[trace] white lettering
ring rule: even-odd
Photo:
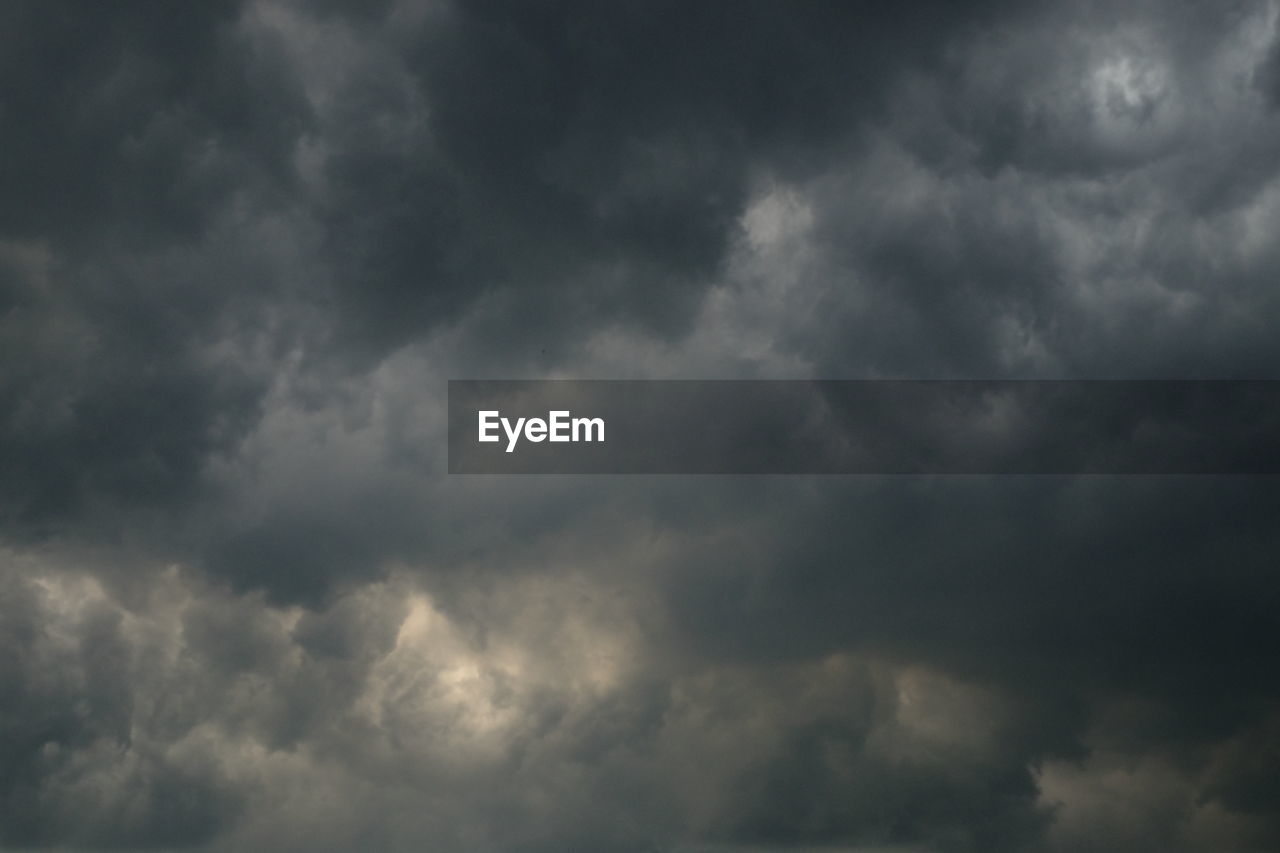
[[[515,446],[518,440],[519,434],[522,427],[525,422],[524,418],[517,419],[513,429],[510,422],[507,418],[501,418],[501,422],[509,440],[508,446],[506,450],[507,454],[513,452]]]
[[[569,442],[604,442],[604,418],[572,418],[569,410],[551,410],[546,420],[538,417],[513,419],[502,417],[499,410],[480,410],[478,414],[478,442],[491,443],[501,441],[497,431],[500,426],[508,441],[504,452],[512,453],[522,437],[529,442],[538,443],[548,440],[558,443]]]
[[[583,441],[590,442],[595,441],[604,442],[604,420],[600,418],[573,418],[572,423],[572,441],[576,442]],[[585,434],[583,438],[579,438],[579,431],[580,427]],[[596,438],[592,439],[592,431],[594,427]]]
[[[479,418],[479,442],[497,442],[500,440],[498,435],[489,433],[498,428],[498,423],[496,422],[499,412],[495,410],[482,410],[478,412]]]
[[[566,442],[570,441],[570,436],[569,432],[570,424],[569,418],[570,412],[565,410],[554,410],[549,412],[550,434],[548,439],[552,442]]]

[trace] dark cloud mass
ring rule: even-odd
[[[200,4],[0,0],[0,848],[17,850],[738,851],[1251,853],[1280,848],[1279,482],[1249,477],[662,478],[450,477],[444,471],[446,378],[1264,378],[1280,372],[1280,10],[1273,2],[486,2],[407,0],[352,4],[264,0]]]

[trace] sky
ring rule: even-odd
[[[1280,849],[1280,481],[1273,477],[506,477],[447,475],[445,382],[459,378],[1280,379],[1280,8],[1275,2],[875,2],[382,0],[364,3],[0,0],[0,848],[27,851],[573,851],[961,853],[1240,853]]]

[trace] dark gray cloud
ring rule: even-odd
[[[293,77],[276,62],[276,51],[238,35],[235,4],[185,11],[162,4],[6,3],[0,108],[4,123],[0,200],[0,341],[6,364],[0,384],[3,412],[4,518],[39,530],[81,513],[95,500],[154,506],[188,498],[204,460],[243,433],[261,390],[259,378],[229,356],[225,342],[248,332],[255,321],[245,316],[264,283],[262,217],[281,209],[294,181],[291,148],[310,114]]]
[[[260,0],[216,5],[3,2],[0,25],[0,845],[15,849],[531,850],[1244,851],[1277,847],[1277,724],[1275,484],[1246,478],[669,479],[452,478],[444,474],[444,380],[451,377],[1275,377],[1280,179],[1276,9],[1269,3],[664,3],[387,2],[352,6]]]

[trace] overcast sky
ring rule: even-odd
[[[0,847],[17,850],[534,851],[977,853],[1237,853],[1280,850],[1280,482],[1276,478],[464,477],[444,473],[447,378],[1280,378],[1280,9],[1275,2],[629,2],[396,2],[0,0]]]

